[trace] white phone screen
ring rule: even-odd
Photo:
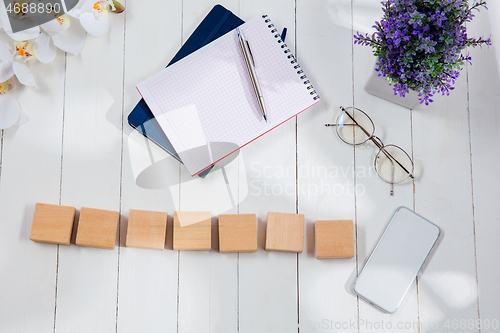
[[[358,277],[354,283],[354,292],[366,300],[387,313],[394,313],[398,308],[439,236],[440,232],[439,227],[405,207],[400,207],[396,211],[383,234],[372,252]]]

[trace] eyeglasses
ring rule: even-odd
[[[376,145],[379,150],[375,158],[374,167],[379,177],[383,180],[391,185],[390,194],[394,196],[394,184],[400,183],[409,178],[413,179],[414,165],[409,155],[401,147],[390,144],[385,146],[380,138],[374,135],[375,127],[373,122],[369,116],[363,111],[357,108],[353,107],[344,108],[341,106],[342,113],[338,116],[335,124],[325,124],[325,126],[332,126],[336,127],[336,132],[339,138],[344,142],[351,145],[360,145],[370,140]]]

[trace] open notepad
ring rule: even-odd
[[[268,122],[264,120],[255,96],[238,41],[237,34],[234,30],[163,70],[137,85],[137,88],[191,175],[195,175],[260,136],[318,102],[319,98],[306,76],[266,15],[262,15],[239,27],[248,42],[254,59],[257,76],[262,89],[267,112]]]

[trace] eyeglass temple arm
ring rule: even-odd
[[[393,196],[394,194],[394,181],[395,171],[395,167],[393,162],[390,158],[391,164],[391,178],[392,180],[390,184],[390,195]]]
[[[365,130],[363,126],[361,126],[348,112],[347,113],[343,107],[341,107],[342,111],[349,116],[349,117],[357,126],[361,128],[361,129],[379,149],[383,151],[386,156],[390,159],[394,160],[412,179],[414,178],[412,174],[396,159],[388,152],[384,149],[381,149],[385,146],[384,145],[377,141],[374,136],[369,133]]]

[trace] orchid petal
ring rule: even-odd
[[[8,26],[10,27],[10,23],[8,20],[8,18],[6,10],[4,6],[0,6],[0,28],[5,28],[3,27]]]
[[[11,26],[5,7],[0,5],[1,10],[0,11],[0,28],[3,28],[6,34],[16,41],[25,41],[29,39],[33,39],[37,37],[40,32],[40,28],[37,26],[21,31],[14,33]]]
[[[64,51],[71,53],[75,55],[79,54],[83,48],[85,44],[86,36],[86,32],[78,20],[73,20],[70,26],[68,29],[55,34],[48,32],[51,37],[53,42],[55,46]]]
[[[20,114],[18,122],[13,126],[17,126],[25,123],[29,121],[29,119],[26,114],[21,110],[23,109],[20,109]]]
[[[50,35],[58,33],[62,31],[62,28],[58,21],[55,19],[41,25],[40,26],[42,29]]]
[[[39,35],[40,31],[40,27],[38,26],[14,33],[8,21],[6,23],[5,19],[3,22],[3,26],[6,34],[16,41],[24,41],[35,38]]]
[[[19,103],[15,97],[11,95],[7,94],[2,94],[0,97],[0,129],[5,129],[10,127],[19,123],[21,113],[22,113]]]
[[[0,62],[3,62],[12,61],[13,57],[13,55],[12,51],[5,43],[1,42],[0,43]]]
[[[85,1],[81,0],[74,8],[67,12],[67,14],[73,17],[78,18],[84,13],[91,11],[95,2],[99,0],[89,0]]]
[[[104,36],[107,32],[109,28],[109,23],[107,19],[96,19],[94,13],[89,12],[81,15],[80,17],[80,21],[82,25],[89,34],[95,37],[100,37]]]
[[[2,42],[0,42],[0,82],[4,82],[11,78],[14,74],[12,67],[13,59],[13,55],[10,49]]]
[[[35,56],[40,62],[44,63],[48,63],[54,60],[57,50],[52,41],[50,37],[46,32],[42,32],[34,41],[33,51]]]
[[[0,66],[0,82],[4,82],[11,78],[14,74],[13,67],[12,68],[13,62],[11,61],[9,62],[1,63]]]
[[[32,74],[26,65],[16,62],[14,62],[12,66],[14,73],[18,79],[20,81],[19,82],[33,90],[38,89],[36,82]]]

